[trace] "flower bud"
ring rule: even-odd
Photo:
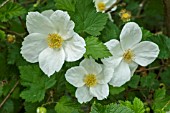
[[[47,111],[45,107],[38,107],[37,109],[37,113],[46,113]]]
[[[7,42],[12,43],[13,43],[17,40],[16,39],[15,35],[9,34],[7,36]]]

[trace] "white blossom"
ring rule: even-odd
[[[55,11],[55,12],[51,10],[48,10],[41,13],[37,12],[29,12],[26,19],[26,24],[29,35],[25,37],[25,38],[22,44],[21,53],[24,58],[29,62],[34,63],[39,62],[39,65],[42,71],[49,76],[50,76],[56,72],[60,71],[64,63],[64,61],[68,61],[69,62],[78,60],[82,57],[85,52],[85,40],[73,31],[75,25],[73,21],[70,20],[70,17],[67,12],[64,12],[60,10]]]
[[[90,59],[84,59],[80,64],[80,66],[73,67],[68,70],[67,71],[65,75],[66,80],[71,84],[76,87],[77,87],[76,94],[75,92],[76,98],[77,98],[79,103],[85,103],[89,101],[94,97],[97,97],[98,100],[102,100],[108,96],[109,94],[109,88],[108,83],[110,80],[111,79],[113,70],[110,68],[105,68],[103,64],[100,64],[96,63],[92,58]]]
[[[105,43],[105,44],[111,53],[112,55],[112,57],[106,58],[101,61],[106,65],[115,68],[111,81],[108,83],[114,86],[120,86],[124,84],[128,81],[129,81],[131,77],[139,65],[144,66],[146,66],[154,61],[157,57],[159,53],[159,47],[155,43],[148,41],[144,41],[140,42],[142,38],[142,32],[140,28],[137,24],[133,22],[128,22],[130,23],[125,24],[120,34],[120,42],[117,40],[113,39]]]

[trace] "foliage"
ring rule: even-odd
[[[121,105],[115,104],[111,104],[104,106],[103,106],[100,104],[95,104],[95,102],[92,106],[92,109],[90,113],[136,113],[127,107]]]
[[[163,1],[159,0],[120,0],[117,4],[117,9],[110,13],[114,22],[110,21],[108,14],[109,10],[105,13],[96,11],[94,0],[11,0],[0,0],[0,113],[35,113],[39,110],[48,113],[153,113],[165,113],[170,111],[170,38],[163,33],[166,28],[164,24],[164,8]],[[155,43],[159,46],[160,52],[157,59],[151,64],[145,67],[139,66],[129,81],[121,87],[117,87],[109,85],[109,96],[103,100],[98,100],[94,97],[90,102],[86,103],[80,104],[75,97],[76,88],[66,81],[65,74],[68,69],[78,65],[85,58],[93,58],[96,62],[101,63],[101,59],[112,56],[105,44],[108,41],[112,39],[119,39],[122,28],[126,22],[122,22],[120,13],[123,8],[131,12],[132,16],[129,20],[138,23],[142,30],[142,41],[150,41]],[[20,53],[23,40],[28,34],[26,23],[26,15],[30,12],[36,11],[40,12],[50,9],[67,11],[71,19],[75,24],[74,31],[80,35],[85,40],[86,46],[85,45],[86,51],[83,57],[77,61],[73,62],[65,62],[61,70],[49,77],[42,72],[38,64],[38,63],[31,64],[25,60]]]
[[[39,101],[39,102],[44,99],[45,95],[45,91],[53,86],[56,82],[56,81],[54,76],[49,79],[47,76],[41,76],[44,75],[41,71],[37,66],[22,66],[20,67],[19,67],[21,75],[20,77],[21,79],[21,85],[22,85],[26,87],[28,87],[23,91],[21,92],[20,96],[28,102],[35,102]]]
[[[7,3],[0,8],[0,13],[1,13],[0,17],[0,21],[3,22],[9,21],[8,20],[13,18],[14,17],[20,16],[21,15],[25,13],[26,11],[23,7],[16,3],[9,2]]]
[[[99,41],[97,37],[87,37],[85,41],[86,41],[86,52],[84,56],[87,57],[93,56],[91,57],[95,59],[107,57],[111,56],[111,54],[108,50],[106,46],[101,42]],[[96,51],[95,53],[93,52]]]

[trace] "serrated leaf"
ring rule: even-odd
[[[141,77],[140,81],[141,83],[142,88],[143,87],[147,87],[153,89],[157,89],[159,86],[159,82],[156,78],[156,74],[152,73],[149,73],[147,76]]]
[[[123,105],[129,108],[135,112],[136,113],[144,113],[145,112],[144,103],[139,99],[135,97],[132,103],[129,101],[124,101],[126,102],[120,101],[118,101],[122,104],[120,105]]]
[[[55,107],[55,111],[58,113],[80,113],[78,112],[79,106],[79,104],[72,101],[70,97],[64,96],[63,96],[56,105]]]
[[[20,74],[21,81],[21,85],[26,86],[24,87],[28,87],[26,89],[21,92],[20,96],[28,102],[35,102],[39,101],[39,102],[43,100],[45,96],[45,91],[50,88],[56,83],[55,76],[53,76],[49,78],[48,79],[47,75],[44,75],[41,70],[40,70],[38,66],[34,65],[33,66],[29,65],[30,66],[20,66],[19,68],[21,75]]]
[[[95,59],[97,59],[111,56],[111,54],[105,45],[101,42],[99,40],[97,37],[88,37],[85,39],[86,45],[86,53],[83,55],[86,57],[90,57],[90,56],[94,58]]]
[[[133,107],[132,108],[135,112],[136,113],[144,113],[145,111],[144,107],[144,103],[139,99],[135,97],[135,99],[133,101]]]
[[[147,39],[150,40],[155,43],[159,46],[160,52],[158,56],[158,58],[163,59],[165,59],[170,58],[170,38],[166,37],[168,36],[162,35],[158,35],[154,36]]]
[[[45,90],[44,89],[40,89],[40,87],[36,87],[32,86],[32,87],[21,92],[20,97],[21,97],[27,101],[28,102],[34,102],[39,101],[39,102],[44,99],[45,95]]]
[[[101,33],[100,38],[103,42],[106,42],[112,39],[118,39],[119,37],[120,31],[116,24],[112,23],[114,22],[108,21],[105,27]]]
[[[91,35],[93,36],[97,36],[101,34],[100,32],[103,30],[105,24],[106,24],[108,17],[108,15],[103,13],[97,13],[92,0],[77,0],[76,5],[76,7],[75,12],[71,14],[71,17],[73,21],[74,21],[76,26],[75,27],[75,31],[81,35],[86,33]]]
[[[56,5],[57,9],[68,11],[70,11],[74,12],[75,10],[75,6],[76,0],[54,0],[56,1]]]
[[[23,7],[16,3],[10,2],[7,3],[3,6],[0,8],[0,20],[1,22],[5,22],[9,20],[10,19],[12,19],[14,17],[19,16],[25,13],[26,11]]]
[[[94,103],[91,108],[91,112],[89,113],[136,113],[134,112],[130,109],[127,107],[121,105],[115,104],[111,104],[103,106],[100,104],[96,104]]]

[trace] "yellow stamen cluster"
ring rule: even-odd
[[[61,36],[58,34],[56,33],[52,33],[54,34],[49,34],[47,39],[48,41],[48,46],[51,48],[60,48],[62,45],[63,40]]]
[[[126,10],[127,9],[122,9],[124,10],[121,10],[119,14],[121,18],[121,19],[123,22],[127,22],[131,20],[131,12]]]
[[[96,75],[92,74],[89,74],[85,76],[84,81],[86,85],[86,86],[91,87],[95,86],[97,84],[97,80]]]
[[[126,51],[125,52],[123,55],[123,58],[125,62],[130,63],[131,63],[133,58],[134,58],[134,53],[129,49]]]
[[[99,10],[99,11],[103,11],[107,8],[106,7],[105,3],[101,2],[100,1],[97,5],[97,6]]]

